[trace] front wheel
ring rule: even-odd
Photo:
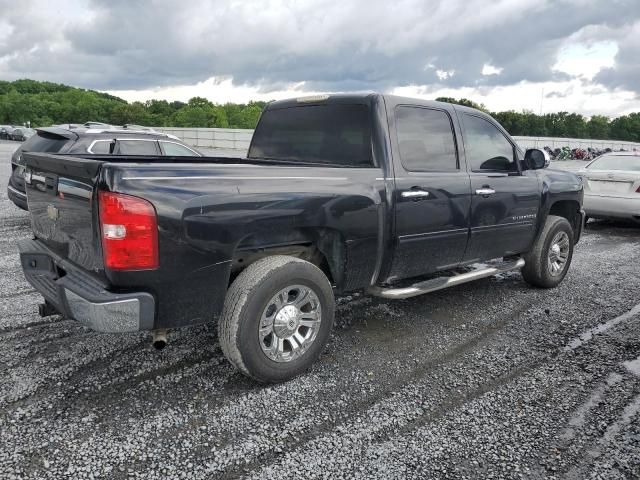
[[[245,269],[233,282],[227,293],[223,313],[218,326],[220,343],[226,358],[239,370],[246,375],[261,382],[270,383],[286,381],[305,371],[316,361],[328,340],[333,323],[335,303],[332,288],[325,274],[315,265],[294,257],[284,256],[272,256],[255,262]]]
[[[525,281],[534,286],[544,288],[553,288],[560,284],[566,275],[572,259],[574,244],[574,232],[568,220],[563,217],[549,215],[543,229],[529,253],[524,256],[525,264],[522,270],[522,274]]]

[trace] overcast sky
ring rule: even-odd
[[[320,92],[378,91],[430,98],[441,96],[466,97],[486,104],[491,110],[576,111],[586,115],[603,114],[613,116],[640,110],[640,0],[402,0],[208,1],[75,0],[71,1],[0,0],[0,79],[28,78],[52,81],[109,92],[132,101],[160,98],[185,101],[196,94],[217,102],[275,99]]]

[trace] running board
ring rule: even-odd
[[[520,258],[515,261],[507,261],[493,267],[485,268],[472,271],[467,273],[455,275],[450,277],[440,277],[417,283],[407,287],[397,288],[386,288],[378,286],[373,286],[368,288],[367,293],[372,295],[389,299],[404,299],[443,289],[465,283],[475,280],[492,276],[497,274],[522,268],[525,264],[524,259]]]

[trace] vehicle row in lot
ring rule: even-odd
[[[0,139],[8,140],[21,141],[25,141],[29,138],[35,134],[35,130],[27,127],[14,126],[8,125],[2,125],[0,128]]]
[[[584,207],[587,217],[602,219],[618,219],[636,222],[640,223],[640,152],[610,152],[594,160],[577,173],[583,179],[584,189]]]
[[[8,197],[16,205],[24,210],[28,209],[24,178],[24,161],[23,154],[27,152],[44,152],[56,154],[111,155],[161,156],[182,157],[201,157],[201,153],[172,135],[156,132],[151,129],[144,129],[116,127],[104,124],[98,126],[94,125],[88,127],[71,125],[42,128],[37,129],[33,135],[14,152],[11,159],[12,167],[12,172],[8,186]]]

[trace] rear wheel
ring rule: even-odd
[[[294,257],[284,256],[274,256],[257,261],[245,269],[235,280],[227,293],[223,314],[219,323],[219,337],[222,349],[227,359],[241,372],[259,381],[268,383],[286,381],[305,371],[316,361],[327,342],[333,324],[334,310],[334,298],[332,288],[325,274],[315,265]]]
[[[574,244],[573,230],[567,219],[557,216],[549,215],[541,233],[535,242],[531,251],[524,256],[525,264],[522,270],[522,275],[526,282],[534,286],[545,288],[551,288],[560,284],[566,275],[572,259]]]

